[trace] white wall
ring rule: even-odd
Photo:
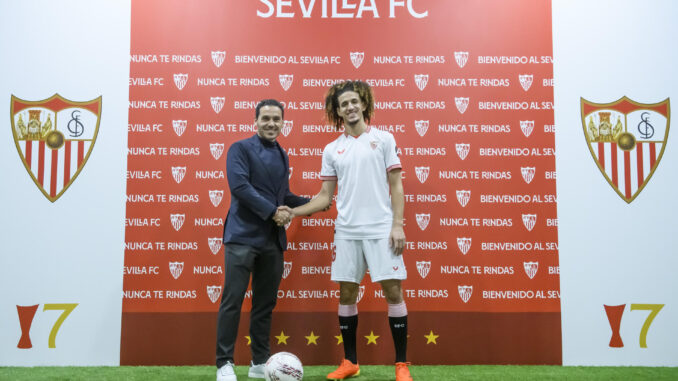
[[[78,0],[62,1],[2,1],[0,5],[0,100],[4,123],[0,131],[0,196],[3,200],[0,259],[0,365],[118,365],[119,360],[124,229],[130,24],[130,1],[113,0],[105,1]],[[10,95],[26,100],[42,100],[56,93],[75,101],[84,101],[103,96],[102,114],[98,138],[89,159],[80,175],[60,199],[52,204],[38,189],[29,176],[17,152],[10,126]],[[33,349],[17,349],[20,331],[16,305],[39,305],[30,333]],[[56,348],[48,348],[49,332],[62,311],[43,311],[44,305],[51,303],[79,303],[63,324],[56,337]]]
[[[612,1],[554,0],[553,9],[557,192],[558,199],[563,343],[563,364],[571,365],[678,365],[676,351],[678,314],[676,310],[678,278],[675,274],[678,263],[678,228],[673,218],[678,210],[678,200],[675,196],[678,167],[676,132],[671,130],[664,155],[650,182],[634,201],[628,204],[619,197],[601,174],[589,152],[581,124],[580,96],[595,103],[608,103],[625,96],[642,103],[656,103],[670,97],[672,106],[678,107],[678,53],[675,47],[678,40],[678,4],[674,1]],[[612,305],[627,304],[621,322],[622,348],[609,348],[611,331],[603,304]],[[647,348],[640,348],[639,339],[641,328],[650,311],[630,311],[631,303],[666,304],[654,320],[647,333]]]

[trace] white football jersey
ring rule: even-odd
[[[368,127],[364,133],[357,137],[344,133],[324,148],[322,160],[321,180],[337,180],[338,185],[336,206],[338,212],[335,227],[335,238],[344,239],[373,239],[388,238],[392,225],[392,212],[387,174],[390,170],[401,168],[400,158],[397,156],[395,139],[391,133]]]

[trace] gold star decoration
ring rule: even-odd
[[[316,336],[312,330],[311,333],[309,336],[305,336],[305,337],[307,340],[307,345],[313,344],[318,345],[317,340],[319,337],[320,336]]]
[[[371,343],[377,345],[377,341],[376,340],[381,336],[374,335],[373,331],[371,331],[369,336],[364,336],[367,340],[367,345],[369,345]]]
[[[283,344],[287,345],[287,339],[291,336],[286,336],[284,333],[284,331],[281,331],[281,334],[277,336],[274,336],[278,339],[277,343],[278,345]]]
[[[337,339],[337,345],[342,344],[343,342],[343,337],[341,334],[337,336],[333,336]]]
[[[429,334],[424,336],[427,340],[427,345],[431,343],[438,345],[437,344],[436,340],[439,336],[440,335],[435,335],[432,330],[431,330]]]
[[[247,341],[247,345],[250,346],[251,344],[251,337],[249,336],[245,336],[245,337]]]

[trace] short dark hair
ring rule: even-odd
[[[357,80],[355,81],[348,80],[334,84],[329,90],[325,99],[325,114],[328,121],[334,125],[337,129],[341,127],[344,121],[338,114],[337,110],[339,109],[338,99],[341,94],[347,91],[353,91],[359,94],[361,102],[365,105],[366,109],[363,112],[363,119],[369,124],[374,114],[374,98],[370,86],[365,82]]]
[[[274,99],[266,99],[259,101],[260,102],[256,105],[255,114],[255,119],[259,119],[258,118],[260,111],[260,109],[265,106],[274,106],[280,108],[282,114],[283,120],[284,118],[284,106],[278,101]]]

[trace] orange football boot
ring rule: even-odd
[[[358,364],[353,364],[349,359],[343,359],[341,363],[338,368],[334,371],[327,375],[327,380],[341,380],[360,375],[360,369]]]
[[[408,362],[397,362],[395,365],[396,381],[413,381],[413,379],[410,374],[408,367],[411,364]]]

